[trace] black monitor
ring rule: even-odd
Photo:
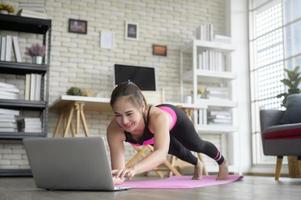
[[[150,67],[146,67],[138,66],[127,65],[115,64],[114,71],[114,77],[115,85],[129,80],[137,85],[141,90],[148,91],[156,91],[155,72],[154,68]]]

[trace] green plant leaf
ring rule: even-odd
[[[280,98],[284,96],[287,96],[289,94],[287,93],[282,93],[280,94],[279,94],[275,97]]]

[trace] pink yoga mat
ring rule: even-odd
[[[163,188],[167,189],[174,188],[191,188],[204,187],[218,185],[226,184],[234,182],[242,179],[243,177],[244,176],[234,175],[229,175],[228,179],[226,180],[216,180],[216,176],[205,176],[200,180],[193,180],[192,181],[191,176],[174,176],[169,178],[152,180],[134,180],[128,181],[120,185],[125,187],[134,188],[148,189],[155,188]]]

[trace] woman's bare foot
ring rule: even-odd
[[[228,176],[228,165],[225,160],[220,166],[219,164],[219,170],[217,178],[217,180],[226,180]]]
[[[197,165],[195,165],[194,169],[194,173],[192,179],[194,180],[198,180],[202,179],[203,167],[204,167],[202,162],[198,160]]]

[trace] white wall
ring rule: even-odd
[[[237,79],[235,82],[235,86],[234,93],[235,91],[238,103],[237,113],[239,118],[237,122],[238,131],[234,137],[236,137],[233,148],[235,149],[234,162],[240,167],[239,171],[244,172],[248,171],[251,166],[251,143],[250,112],[249,71],[249,58],[248,51],[249,47],[248,40],[248,0],[228,0],[231,1],[230,10],[230,31],[232,39],[233,45],[235,46],[235,50],[232,55],[232,65],[234,68],[234,70],[237,74]]]
[[[50,79],[50,104],[60,95],[64,94],[69,87],[74,86],[92,89],[101,95],[108,98],[113,87],[113,67],[115,63],[151,66],[156,68],[157,83],[158,89],[164,88],[166,99],[170,101],[180,101],[179,58],[179,47],[192,38],[195,28],[202,23],[213,23],[216,33],[223,34],[225,30],[225,4],[224,0],[126,0],[44,0],[31,0],[27,2],[39,2],[44,4],[48,15],[52,20],[52,33]],[[28,163],[21,144],[8,144],[2,141],[0,145],[0,168],[28,168]],[[87,114],[88,127],[93,135],[104,135],[110,116],[93,112]],[[88,35],[68,33],[68,18],[88,20]],[[99,34],[103,30],[115,31],[116,47],[111,50],[99,48]],[[125,20],[139,23],[139,41],[124,40],[124,26]],[[160,44],[167,45],[168,50],[167,57],[152,56],[152,44]],[[51,136],[58,113],[50,113],[49,120],[49,136]],[[27,38],[20,38],[22,50],[27,45],[26,41],[31,40]],[[20,2],[26,2],[26,0],[8,1],[16,4]],[[0,80],[5,78],[0,76]]]

